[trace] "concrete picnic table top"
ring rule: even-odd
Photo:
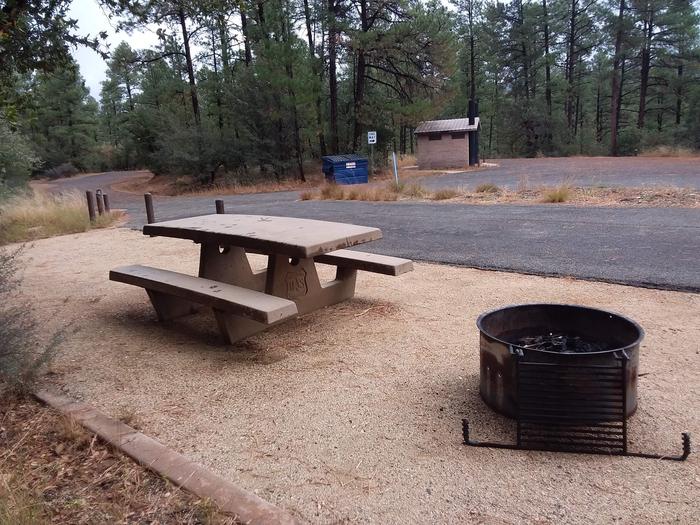
[[[266,254],[280,254],[300,258],[311,258],[332,251],[380,239],[382,236],[381,229],[350,224],[298,218],[271,216],[226,214],[212,214],[144,225],[142,232],[146,235],[188,239],[198,243],[240,247]]]

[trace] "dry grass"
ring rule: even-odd
[[[446,201],[470,204],[512,204],[563,203],[576,205],[609,206],[683,207],[690,208],[700,207],[700,192],[689,189],[675,188],[619,188],[597,187],[575,187],[572,182],[566,181],[556,187],[527,188],[528,180],[522,180],[516,190],[503,189],[491,183],[481,184],[472,191],[463,187],[442,189],[432,192],[418,184],[397,184],[393,181],[383,185],[358,185],[344,186],[332,184],[324,186],[317,190],[301,192],[300,200],[343,200],[376,201],[419,200]]]
[[[404,168],[411,167],[415,167],[417,164],[417,159],[415,155],[411,154],[406,154],[397,156],[397,165],[399,169]]]
[[[572,190],[570,186],[562,185],[550,190],[546,190],[543,195],[541,201],[545,203],[562,203],[567,201],[571,198]]]
[[[221,514],[211,502],[200,500],[145,469],[100,440],[74,421],[27,398],[4,399],[0,411],[0,525],[13,525],[53,523],[162,523],[195,524],[234,524],[235,520]]]
[[[68,442],[78,446],[83,446],[89,444],[91,437],[89,433],[74,418],[61,415],[57,415],[54,429],[59,440]]]
[[[346,190],[339,185],[335,184],[324,184],[321,188],[320,193],[321,199],[326,200],[344,200],[345,191]]]
[[[393,180],[383,185],[371,185],[367,184],[346,186],[334,184],[325,184],[319,189],[315,191],[305,191],[300,194],[300,200],[340,200],[371,201],[376,202],[395,201],[404,197],[412,199],[422,198],[430,194],[420,184],[413,184],[407,185]]]
[[[133,408],[126,406],[122,406],[116,416],[117,419],[125,424],[134,428],[139,429],[139,420],[137,412]]]
[[[394,180],[393,180],[388,183],[387,184],[387,190],[396,193],[402,194],[406,187],[406,184],[402,182]]]
[[[477,193],[496,193],[500,192],[500,188],[496,185],[492,183],[483,183],[478,185],[475,189],[476,194]]]
[[[113,212],[98,217],[94,224],[90,222],[84,197],[77,193],[52,195],[37,191],[30,194],[18,196],[12,198],[0,205],[0,245],[33,240],[58,235],[83,232],[93,228],[102,228],[110,226],[122,216],[120,212]]]
[[[452,199],[460,195],[460,194],[457,190],[449,188],[443,188],[433,193],[430,197],[433,200],[445,200]]]
[[[639,156],[648,157],[680,157],[687,158],[700,157],[700,150],[696,150],[684,147],[676,146],[657,146],[645,150],[640,153]]]
[[[526,175],[521,175],[519,178],[518,183],[516,187],[516,191],[520,193],[528,191],[529,187],[529,177]]]
[[[426,197],[430,193],[422,185],[418,184],[411,184],[407,185],[403,192],[403,195],[409,198],[414,199],[421,199]]]
[[[0,525],[36,525],[48,522],[43,516],[41,500],[29,491],[25,489],[19,484],[16,476],[9,475],[0,478]]]

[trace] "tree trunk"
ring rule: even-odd
[[[619,10],[615,35],[615,49],[613,61],[613,66],[611,92],[610,128],[611,133],[610,154],[614,156],[618,156],[618,129],[621,98],[621,90],[620,69],[622,57],[623,24],[625,8],[625,0],[620,0],[619,5]]]
[[[470,66],[470,100],[476,100],[476,89],[475,66],[475,43],[473,25],[473,20],[474,12],[473,14],[474,0],[470,0],[468,4],[468,22],[469,26]]]
[[[219,37],[221,52],[221,58],[223,82],[224,85],[228,83],[230,79],[230,64],[229,51],[228,32],[224,16],[220,15],[218,17]]]
[[[222,110],[221,89],[219,75],[219,67],[217,59],[217,52],[214,28],[211,28],[211,47],[213,62],[213,69],[215,84],[215,102],[217,109],[217,126],[219,130],[219,136],[222,141],[223,137],[223,119]]]
[[[302,182],[306,182],[303,165],[303,154],[296,98],[294,86],[294,77],[292,59],[288,53],[285,55],[285,69],[288,79],[288,93],[291,100],[295,154],[299,178]],[[291,39],[291,31],[289,18],[288,5],[284,5],[283,18],[284,29],[283,36],[285,45],[289,47]]]
[[[647,18],[644,22],[644,32],[645,38],[641,53],[640,82],[640,91],[639,106],[637,122],[637,127],[641,129],[644,127],[646,110],[646,102],[650,69],[651,47],[653,32],[653,11],[651,7]]]
[[[322,66],[320,67],[319,60],[316,55],[314,36],[312,28],[312,24],[311,13],[308,0],[304,0],[304,12],[308,44],[311,69],[312,75],[319,79],[320,86],[323,86],[324,75]],[[326,155],[326,149],[322,108],[322,101],[321,90],[318,89],[314,100],[316,117],[316,133],[321,156]]]
[[[599,79],[597,83],[596,102],[596,119],[595,123],[596,133],[596,142],[599,143],[602,141],[602,117],[601,94],[601,89],[600,82]]]
[[[545,57],[545,94],[547,109],[547,113],[551,125],[552,111],[552,101],[551,78],[550,46],[547,0],[542,0],[542,4],[544,23],[544,35]]]
[[[618,124],[621,122],[622,102],[624,90],[624,86],[626,67],[626,58],[627,57],[623,56],[620,67],[620,78],[618,98],[620,102],[617,107],[617,114],[616,116]]]
[[[265,15],[264,4],[263,0],[257,0],[257,6],[258,20],[260,29],[263,33],[264,37],[264,41],[269,40],[269,35],[266,28],[265,19]]]
[[[338,132],[338,95],[336,65],[337,57],[336,0],[328,0],[328,15],[329,19],[328,26],[329,86],[330,124],[330,146],[332,154],[337,154],[339,149]]]
[[[357,61],[355,75],[355,85],[353,109],[353,135],[352,137],[353,151],[358,150],[360,136],[362,131],[362,107],[364,99],[366,79],[366,56],[364,48],[360,47],[357,51]],[[369,30],[369,24],[367,8],[367,0],[360,0],[360,15],[361,29],[364,34]],[[359,45],[363,46],[364,42]]]
[[[353,134],[352,139],[353,151],[358,150],[360,136],[362,132],[362,120],[361,115],[364,96],[365,86],[366,63],[364,50],[359,50],[358,53],[356,69],[356,82],[353,106]]]
[[[241,24],[241,32],[243,36],[244,45],[244,49],[245,65],[250,66],[252,59],[252,55],[249,36],[249,32],[247,26],[247,17],[245,12],[245,8],[243,2],[239,2],[239,8]]]
[[[680,125],[681,121],[682,105],[682,86],[683,68],[683,64],[679,64],[677,68],[678,87],[676,91],[676,100],[675,121],[676,125]]]
[[[494,76],[492,102],[491,106],[492,106],[489,122],[488,145],[488,155],[490,159],[492,156],[492,148],[494,125],[494,120],[496,112],[497,105],[498,91],[498,74],[494,71]]]
[[[574,96],[574,82],[576,58],[576,30],[577,16],[578,12],[577,7],[578,0],[571,0],[569,18],[569,28],[567,52],[566,67],[565,75],[567,82],[565,109],[568,129],[575,134],[575,118],[574,113],[575,109]]]
[[[69,130],[70,141],[70,152],[71,162],[76,163],[77,155],[76,146],[75,135],[73,131],[73,113],[72,108],[68,107],[68,117],[67,126]]]
[[[520,44],[522,59],[525,96],[527,103],[526,109],[529,110],[530,88],[530,69],[529,56],[527,50],[526,36],[523,31],[524,19],[524,14],[522,0],[519,0],[517,8],[518,10],[518,18],[517,22],[520,35]]]
[[[125,84],[127,92],[127,96],[130,110],[132,111],[134,110],[134,106],[132,96],[132,92],[130,79],[128,74],[129,73],[125,71]]]
[[[186,66],[189,82],[193,113],[196,127],[199,129],[201,122],[199,103],[197,93],[194,70],[193,65],[190,47],[189,34],[187,30],[184,9],[180,8],[178,11],[178,15],[182,33],[186,62]]]

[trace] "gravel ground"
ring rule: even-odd
[[[291,321],[232,348],[220,344],[213,319],[205,313],[167,326],[158,325],[143,290],[107,281],[107,271],[115,265],[139,262],[186,272],[196,271],[197,246],[190,242],[148,237],[122,228],[37,241],[28,253],[23,290],[34,297],[44,333],[69,325],[67,341],[50,377],[70,395],[88,401],[111,414],[134,413],[140,429],[233,481],[312,523],[631,523],[696,523],[700,512],[700,472],[697,453],[684,463],[640,459],[467,448],[461,444],[460,420],[469,418],[475,439],[511,440],[515,425],[486,408],[478,396],[478,334],[474,322],[480,312],[509,303],[537,301],[572,302],[615,310],[637,320],[647,331],[641,354],[640,408],[630,421],[631,450],[679,453],[681,431],[700,431],[700,384],[698,362],[700,295],[425,264],[398,278],[361,273],[356,299]]]

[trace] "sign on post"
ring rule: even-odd
[[[375,131],[369,131],[367,132],[367,136],[368,144],[371,145],[376,144],[377,142],[377,132]]]

